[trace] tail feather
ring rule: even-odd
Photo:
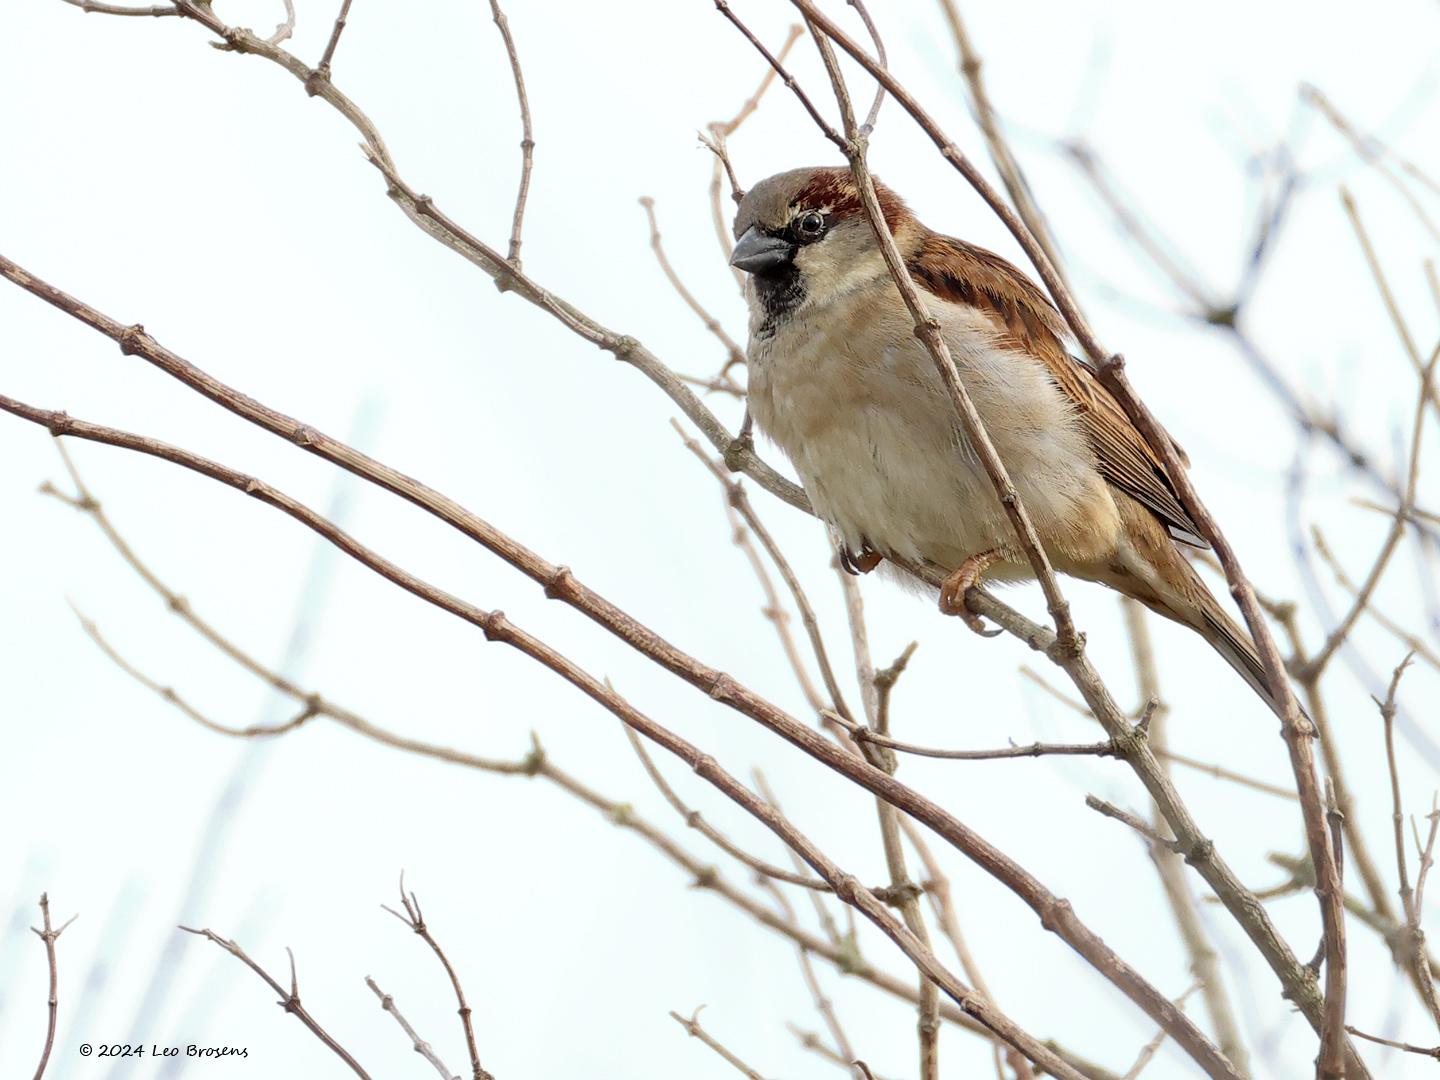
[[[1101,573],[1086,574],[1130,596],[1157,613],[1199,632],[1278,717],[1282,714],[1264,668],[1247,631],[1224,611],[1194,569],[1148,512],[1128,498],[1116,498],[1128,526],[1115,560]]]
[[[1248,634],[1213,601],[1202,607],[1202,616],[1210,632],[1204,635],[1210,644],[1271,708],[1279,716],[1281,712],[1276,696],[1270,686],[1266,672]]]

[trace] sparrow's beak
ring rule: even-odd
[[[743,271],[754,274],[763,274],[786,264],[793,258],[795,251],[794,245],[783,239],[766,235],[753,225],[738,239],[729,264]]]

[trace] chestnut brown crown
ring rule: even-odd
[[[853,178],[847,168],[815,167],[785,171],[759,183],[741,199],[733,226],[737,241],[731,264],[752,276],[753,298],[768,319],[777,319],[805,305],[823,304],[863,283],[884,279],[885,269]],[[918,226],[900,198],[878,182],[876,186],[881,209],[893,232],[907,238]]]

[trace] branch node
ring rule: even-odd
[[[725,449],[723,456],[725,466],[731,472],[743,472],[750,458],[754,457],[754,444],[753,437],[747,432],[739,435],[730,442]]]
[[[1207,838],[1200,838],[1185,851],[1183,856],[1186,863],[1190,865],[1195,866],[1211,861],[1214,856],[1215,846],[1213,841]]]
[[[601,346],[608,349],[618,359],[629,361],[640,347],[638,340],[630,335],[618,335]]]
[[[487,641],[506,640],[508,621],[503,611],[496,610],[489,613],[484,619],[482,625],[482,631]]]
[[[1064,923],[1069,921],[1073,915],[1072,906],[1068,900],[1063,898],[1057,898],[1050,904],[1046,905],[1041,915],[1041,925],[1046,931],[1054,932]]]
[[[538,738],[537,734],[532,731],[531,736],[532,748],[521,761],[521,770],[524,775],[531,777],[538,775],[543,771],[546,763],[546,753]]]
[[[136,355],[140,350],[136,343],[140,340],[148,337],[142,324],[137,323],[122,329],[118,341],[121,352],[126,355]]]
[[[1102,377],[1114,376],[1124,371],[1126,362],[1122,353],[1117,352],[1110,355],[1096,365],[1097,373]]]
[[[544,584],[544,595],[550,599],[565,599],[574,592],[574,578],[572,572],[567,566],[562,565],[557,567]]]
[[[913,899],[918,899],[921,895],[923,890],[913,882],[906,880],[892,885],[875,887],[871,891],[879,900],[892,907],[900,908]]]
[[[727,674],[723,672],[718,672],[713,679],[707,692],[712,699],[719,701],[725,701],[733,699],[735,692],[735,684],[733,679]]]

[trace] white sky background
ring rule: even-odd
[[[0,1075],[29,1075],[44,1035],[44,952],[27,930],[41,889],[74,924],[60,941],[62,1019],[51,1074],[83,1080],[112,1074],[76,1051],[81,1041],[249,1046],[249,1060],[195,1064],[187,1076],[310,1077],[345,1071],[250,972],[200,939],[182,941],[168,999],[143,1031],[132,1017],[175,922],[213,803],[248,754],[252,784],[226,821],[212,884],[188,919],[233,936],[277,975],[294,947],[305,1005],[379,1078],[428,1073],[360,980],[371,973],[457,1071],[466,1059],[443,974],[422,944],[382,911],[402,866],[467,985],[485,1065],[499,1077],[724,1077],[733,1073],[665,1015],[708,1003],[704,1024],[767,1076],[840,1076],[796,1044],[784,1023],[819,1028],[789,945],[687,882],[644,843],[553,787],[400,755],[320,720],[261,751],[201,730],[115,668],[85,639],[63,600],[73,598],[132,661],[228,724],[284,718],[266,692],[170,616],[86,520],[34,490],[63,472],[43,430],[0,417],[0,669],[6,737],[0,773]],[[760,592],[726,528],[715,484],[677,443],[664,395],[421,234],[389,202],[345,122],[266,61],[217,54],[194,23],[85,16],[55,0],[30,0],[0,14],[0,251],[261,400],[344,438],[367,406],[379,413],[367,449],[458,499],[709,662],[797,711],[805,706],[759,612]],[[1121,240],[1051,140],[1081,132],[1217,291],[1242,265],[1259,192],[1244,157],[1290,132],[1313,181],[1297,204],[1252,311],[1254,337],[1319,402],[1341,401],[1349,427],[1390,467],[1408,434],[1415,386],[1335,193],[1351,185],[1423,349],[1440,326],[1419,266],[1436,251],[1399,198],[1296,100],[1305,80],[1435,175],[1437,6],[1400,2],[1360,17],[1354,5],[963,5],[1000,108],[1103,341],[1126,352],[1136,384],[1191,454],[1197,484],[1267,592],[1305,598],[1286,534],[1283,482],[1297,435],[1222,337],[1165,315],[1171,297]],[[710,374],[722,356],[654,265],[638,195],[654,195],[670,255],[696,293],[741,337],[744,311],[713,239],[697,127],[732,114],[760,79],[762,63],[705,0],[593,5],[571,1],[510,8],[539,139],[523,260],[537,280],[686,373]],[[722,861],[658,799],[611,716],[529,661],[340,558],[312,631],[301,681],[390,729],[497,757],[521,757],[535,728],[561,767],[668,828],[704,860]],[[338,50],[334,79],[380,126],[407,180],[497,247],[507,240],[520,139],[508,66],[484,2],[361,3]],[[385,494],[352,483],[348,528],[423,576],[538,633],[743,775],[761,765],[797,824],[868,883],[885,877],[871,799],[646,663],[474,545]],[[1191,982],[1148,859],[1133,834],[1083,807],[1087,791],[1141,809],[1144,794],[1123,765],[1050,759],[981,764],[904,761],[901,775],[1021,861],[1167,994]],[[280,664],[316,542],[289,518],[173,466],[91,444],[71,444],[85,477],[144,559],[246,649]],[[8,284],[0,293],[2,392],[194,448],[326,506],[332,470],[227,414]],[[1032,658],[1014,639],[980,640],[918,598],[864,579],[877,662],[922,641],[894,702],[901,737],[946,747],[1097,738],[1097,730],[1016,676]],[[997,1000],[1019,1023],[1122,1072],[1154,1028],[1004,889],[958,857],[948,859],[965,928]],[[1175,749],[1285,784],[1289,770],[1274,721],[1197,637],[1154,624]],[[1020,255],[989,212],[891,103],[874,138],[872,162],[932,226]],[[1314,1039],[1231,920],[1206,906],[1259,1077],[1309,1073]],[[1180,790],[1226,859],[1256,889],[1281,879],[1265,854],[1301,850],[1299,814],[1266,796],[1182,771]],[[983,160],[937,3],[876,4],[896,72],[977,160]],[[1337,662],[1328,698],[1372,851],[1392,876],[1387,785],[1371,686]],[[1370,492],[1318,447],[1303,509],[1358,577],[1376,552],[1387,522],[1347,501]],[[915,1074],[912,1010],[820,966],[858,1052],[888,1077]],[[1351,922],[1351,1022],[1428,1045],[1436,1040],[1372,934]],[[836,156],[780,86],[731,144],[743,180]],[[822,528],[755,490],[755,502],[803,574],[838,661],[849,655]],[[1123,702],[1135,694],[1115,597],[1078,583],[1067,588],[1097,665]],[[785,858],[767,834],[664,759],[681,795],[766,858]],[[1385,608],[1413,627],[1427,618],[1408,542],[1380,594]],[[1319,931],[1308,894],[1269,905],[1297,953],[1308,957]],[[987,1075],[987,1044],[953,1028],[942,1037],[945,1076]],[[318,60],[335,7],[299,0],[298,55]],[[1436,675],[1417,667],[1401,694],[1412,717],[1435,733]],[[1401,742],[1407,806],[1421,812],[1437,784],[1434,771]],[[788,4],[751,0],[738,10],[772,44],[792,21]],[[1404,648],[1366,624],[1355,638],[1372,667],[1388,673]],[[280,4],[220,3],[222,18],[269,31]],[[1425,1061],[1368,1051],[1377,1076],[1420,1076]],[[868,960],[909,977],[889,943],[866,934]],[[827,90],[804,42],[794,65],[820,102]],[[1146,1076],[1191,1076],[1184,1057],[1164,1049]],[[1029,586],[1006,597],[1038,618],[1044,605]],[[1439,503],[1431,467],[1420,501]],[[120,1075],[157,1076],[151,1059]],[[710,400],[733,427],[734,402]]]

